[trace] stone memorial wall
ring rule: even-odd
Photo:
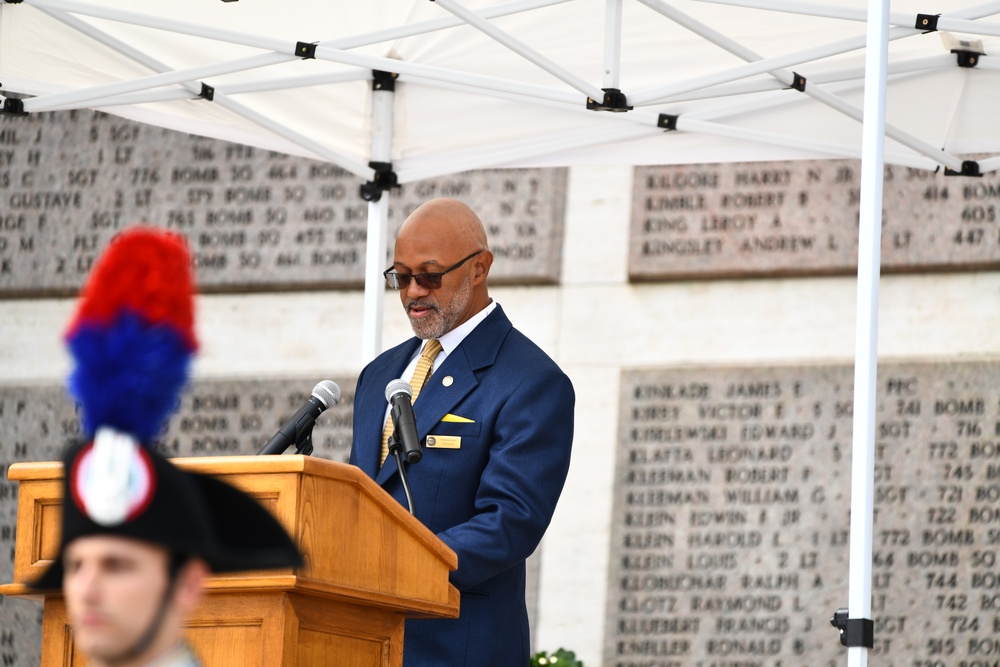
[[[829,619],[838,607],[847,607],[851,480],[853,366],[637,368],[623,373],[606,624],[604,667],[765,667],[839,665],[846,657]],[[876,643],[870,659],[883,667],[994,666],[1000,658],[1000,363],[997,359],[943,363],[880,363],[874,459],[873,610]]]
[[[19,118],[0,118],[0,297],[71,294],[78,290],[95,259],[116,232],[142,221],[186,235],[191,247],[198,286],[202,292],[360,288],[363,283],[368,204],[358,195],[362,180],[331,164],[204,138],[195,137],[94,112],[55,112]],[[422,202],[441,195],[459,198],[473,206],[486,224],[496,261],[491,276],[496,283],[556,283],[560,274],[567,170],[561,169],[475,171],[408,184],[390,192],[390,240],[406,215]]]
[[[855,274],[857,265],[860,188],[860,161],[837,160],[636,167],[633,192],[629,272],[632,281],[720,277],[838,274]],[[993,173],[981,178],[957,177],[905,167],[887,166],[884,173],[881,259],[883,272],[994,269],[1000,267],[1000,174]]]

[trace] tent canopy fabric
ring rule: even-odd
[[[827,4],[789,0],[370,0],[351,2],[304,0],[277,5],[259,0],[177,0],[167,3],[144,0],[26,0],[0,4],[0,101],[10,110],[96,109],[169,128],[332,162],[364,178],[372,178],[371,161],[390,162],[400,183],[476,168],[570,165],[580,163],[672,164],[860,156],[867,2],[848,0]],[[1000,54],[1000,2],[947,0],[929,15],[926,1],[895,0],[890,17],[886,163],[960,171],[967,155],[975,152],[981,172],[1000,168],[1000,130],[994,109],[1000,108]],[[389,143],[379,149],[372,90],[394,87]],[[588,109],[588,97],[599,105],[632,107],[624,112]],[[374,71],[394,74],[374,84]]]

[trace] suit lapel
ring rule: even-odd
[[[478,385],[476,372],[491,365],[495,362],[501,343],[512,327],[499,305],[494,311],[468,335],[458,347],[452,351],[438,369],[433,372],[414,404],[418,438],[423,441],[433,428]],[[405,353],[401,353],[402,363],[387,364],[385,369],[392,369],[398,374],[385,373],[377,379],[384,382],[379,386],[383,387],[405,369],[406,364],[415,353],[420,342],[414,338],[413,345],[403,345]],[[390,457],[373,477],[380,486],[398,472],[394,458]],[[383,418],[384,403],[379,403],[382,407],[375,424],[364,423],[365,433],[369,433],[374,427],[380,435],[384,424]],[[367,382],[370,387],[376,382],[374,378]],[[376,452],[373,461],[379,456]]]
[[[461,344],[432,375],[422,390],[414,406],[418,438],[422,441],[436,424],[457,405],[479,384]]]
[[[395,472],[395,462],[390,458],[379,472],[379,464],[381,441],[387,404],[384,393],[384,389],[390,381],[399,378],[420,343],[419,339],[414,338],[397,347],[383,365],[376,367],[372,366],[365,372],[370,376],[365,379],[365,394],[354,398],[364,408],[359,413],[360,424],[356,425],[355,431],[365,435],[357,445],[361,446],[357,458],[357,465],[372,478],[378,479],[377,473],[381,472],[388,473],[389,466]]]

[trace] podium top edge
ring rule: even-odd
[[[258,456],[239,456],[176,457],[167,460],[183,469],[209,474],[221,474],[233,472],[235,468],[242,470],[256,472],[304,472],[329,474],[333,471],[352,478],[361,472],[352,470],[353,466],[337,462],[302,455]],[[46,479],[62,479],[62,463],[58,461],[43,461],[41,462],[19,462],[11,464],[8,468],[8,480],[15,481]]]
[[[236,456],[180,457],[168,459],[183,470],[216,476],[240,474],[282,474],[289,473],[326,478],[353,485],[400,525],[413,534],[444,563],[452,570],[457,569],[457,557],[454,551],[403,507],[360,469],[352,465],[309,456],[288,454],[277,456]],[[61,482],[63,475],[63,464],[59,461],[21,462],[10,464],[7,473],[8,480],[18,482]]]
[[[61,479],[63,466],[61,462],[57,461],[48,461],[44,462],[20,462],[11,464],[8,468],[7,477],[9,481],[41,480],[48,479]]]

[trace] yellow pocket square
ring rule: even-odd
[[[460,423],[475,423],[474,420],[463,417],[449,413],[444,416],[441,421],[443,422]]]

